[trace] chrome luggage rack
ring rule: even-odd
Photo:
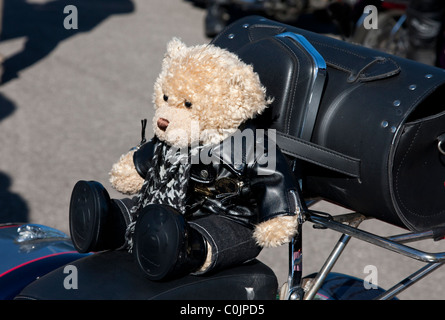
[[[429,274],[436,270],[445,263],[445,252],[432,253],[419,250],[405,244],[427,239],[439,240],[445,237],[445,227],[421,232],[410,232],[387,237],[383,237],[357,228],[364,221],[370,219],[356,212],[333,216],[323,212],[308,210],[305,217],[301,217],[299,221],[308,221],[313,223],[315,228],[327,228],[341,233],[340,237],[324,264],[310,284],[303,289],[302,282],[302,228],[300,223],[298,233],[289,245],[289,271],[287,287],[287,294],[282,298],[293,300],[311,300],[313,299],[337,261],[351,238],[356,238],[371,244],[426,263],[427,264],[386,291],[375,298],[375,300],[389,300],[394,298],[400,293]]]

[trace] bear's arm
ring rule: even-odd
[[[139,192],[144,182],[154,150],[154,139],[152,139],[141,146],[137,150],[133,149],[121,156],[118,162],[113,165],[110,174],[110,182],[113,188],[122,193],[131,195]]]
[[[296,234],[298,225],[298,213],[301,212],[301,196],[299,191],[299,187],[293,175],[283,154],[277,148],[275,165],[271,168],[257,163],[252,169],[251,188],[258,204],[259,218],[259,224],[255,226],[254,237],[259,245],[263,247],[275,247],[289,242]]]

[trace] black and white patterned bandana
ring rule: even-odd
[[[183,214],[185,213],[185,198],[187,190],[191,165],[188,160],[188,154],[181,153],[179,149],[172,147],[161,141],[158,141],[155,146],[154,156],[152,160],[151,166],[147,173],[147,176],[138,197],[138,202],[136,210],[143,208],[149,204],[166,204],[171,206]]]
[[[128,225],[126,237],[129,251],[132,251],[132,236],[139,210],[150,204],[165,204],[174,208],[182,214],[185,214],[186,206],[186,197],[190,174],[191,163],[190,162],[190,152],[186,153],[182,152],[179,148],[172,147],[161,141],[157,141],[155,145],[154,154],[146,177],[140,192],[137,197],[137,204],[131,210],[132,217],[132,222]]]

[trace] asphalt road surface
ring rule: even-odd
[[[0,43],[0,52],[4,57],[7,76],[5,83],[0,86],[0,222],[17,221],[40,223],[68,232],[68,206],[72,188],[79,179],[102,181],[113,197],[123,197],[112,190],[108,182],[108,172],[118,157],[140,141],[140,118],[152,118],[152,88],[160,69],[167,42],[173,37],[179,37],[188,45],[207,43],[203,28],[204,10],[181,0],[28,0],[5,0],[3,39]],[[362,278],[368,276],[364,267],[371,265],[379,273],[372,279],[387,289],[425,264],[353,239],[333,270]],[[303,226],[304,240],[303,253],[304,275],[318,270],[340,235],[330,230],[314,230],[308,222]],[[403,299],[444,299],[445,295],[443,288],[445,269],[440,269],[399,296]],[[287,278],[287,246],[264,250],[259,258],[272,267],[282,284]],[[377,221],[363,222],[363,229],[383,235],[397,234],[405,231]],[[63,23],[65,16],[63,9],[68,5],[75,5],[78,10],[78,29],[65,29]],[[420,244],[419,249],[434,252],[443,250],[443,244],[428,241]],[[319,203],[316,208],[336,214],[345,210],[325,203]]]

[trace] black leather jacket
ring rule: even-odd
[[[191,219],[204,215],[213,214],[223,215],[238,222],[252,226],[278,216],[294,215],[301,199],[295,179],[284,156],[274,142],[267,135],[257,131],[251,126],[247,126],[242,130],[229,137],[219,144],[201,149],[200,156],[192,159],[186,215]],[[136,150],[133,158],[136,169],[141,177],[145,178],[153,153],[156,136]],[[241,136],[245,136],[245,140],[243,142]]]

